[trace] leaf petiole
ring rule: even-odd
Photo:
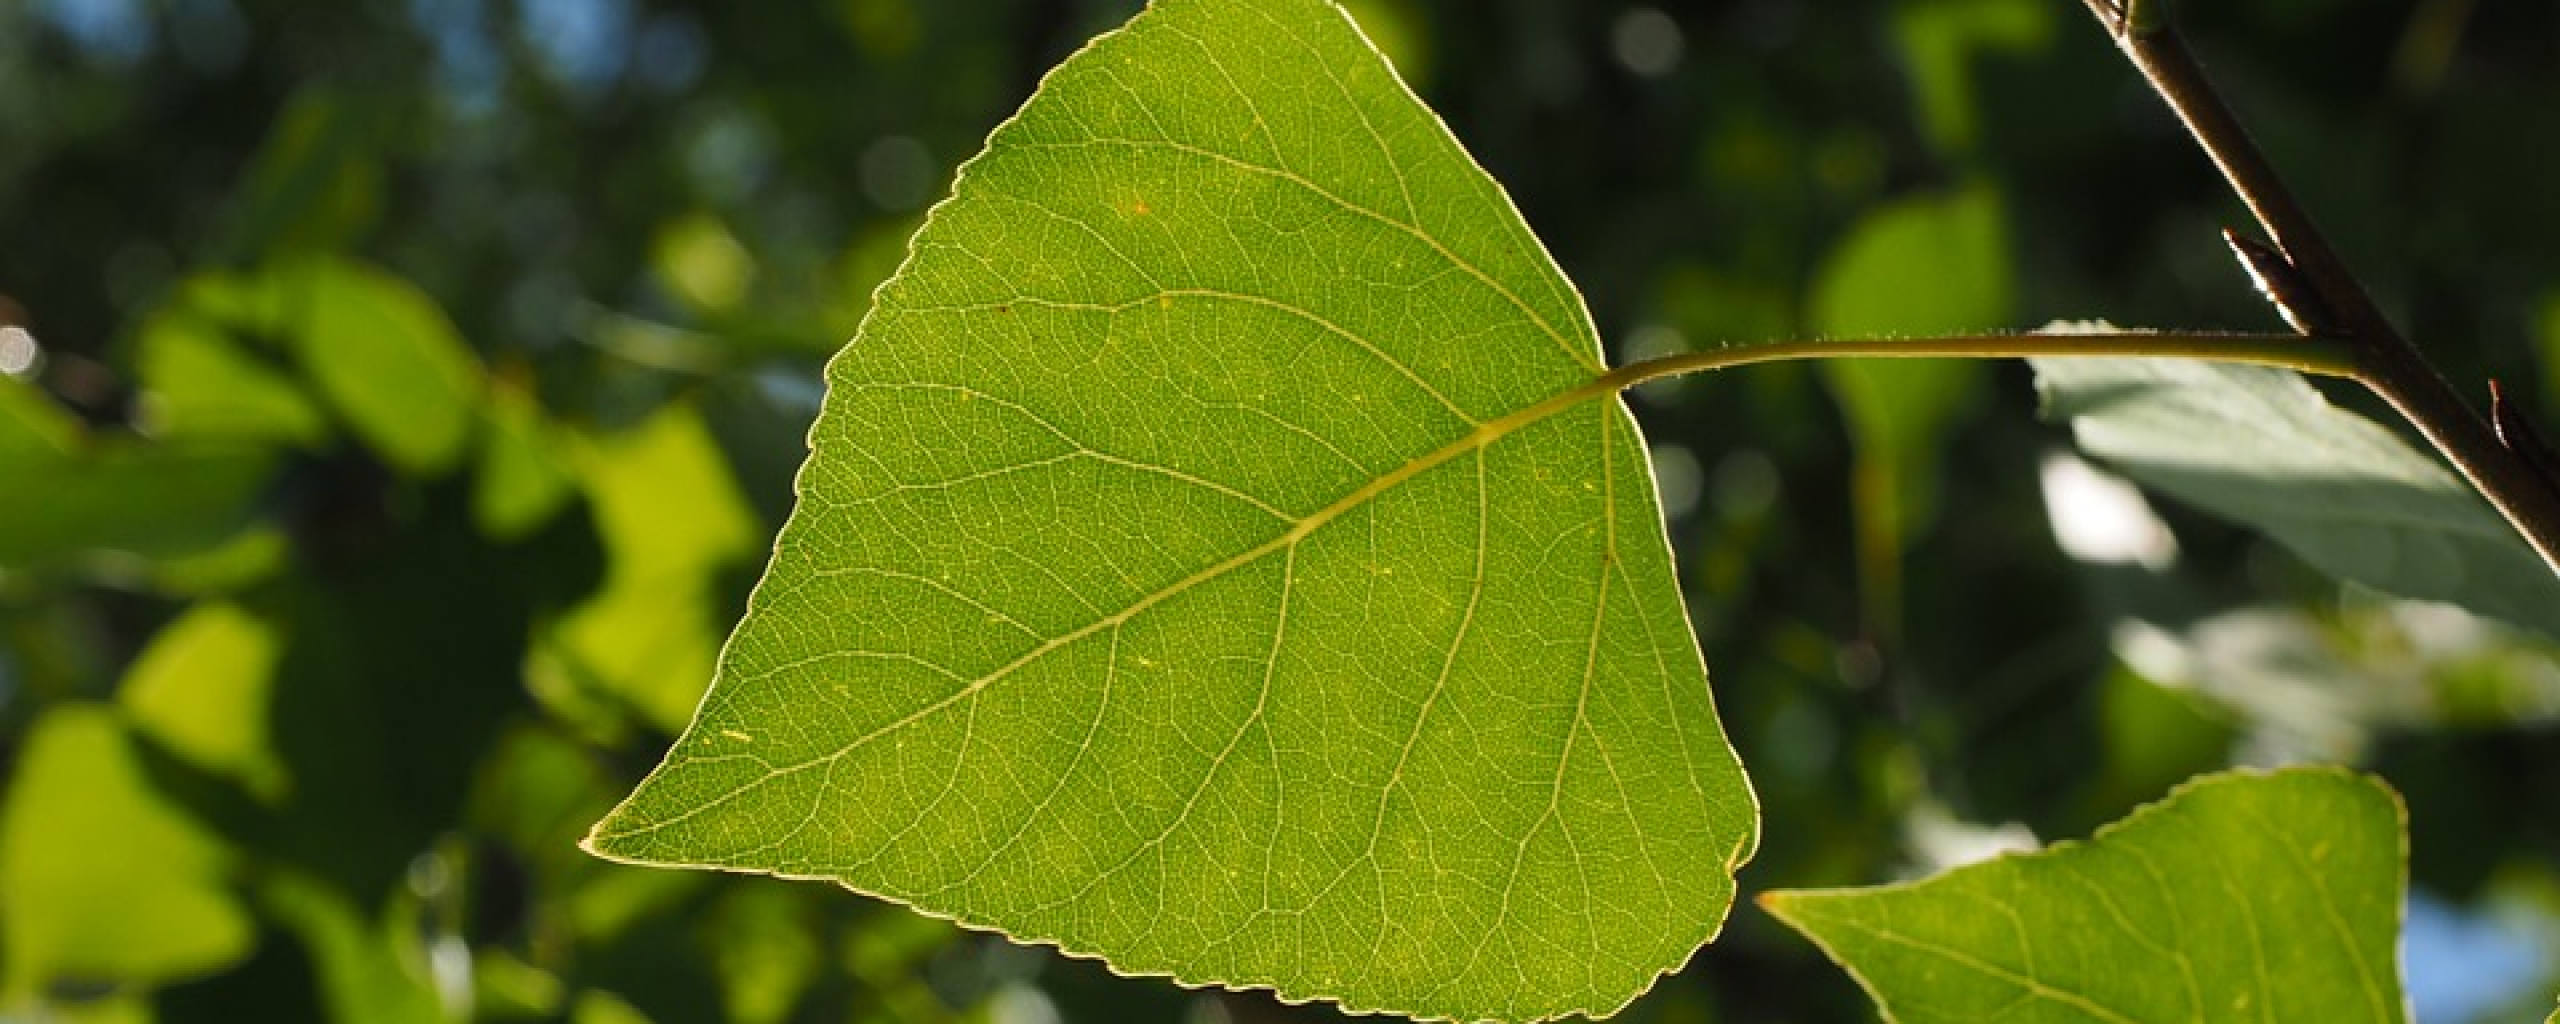
[[[2278,367],[2316,376],[2353,379],[2358,375],[2353,353],[2342,340],[2275,333],[2149,330],[1997,332],[1940,336],[1833,339],[1744,343],[1650,359],[1617,367],[1595,381],[1597,387],[1616,391],[1670,376],[1770,362],[1832,358],[2006,358],[2096,356],[2171,357]]]

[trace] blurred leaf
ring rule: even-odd
[[[1911,78],[1921,126],[1942,151],[1961,154],[1969,151],[1978,137],[1977,111],[1980,105],[1972,87],[1972,64],[1985,53],[2029,51],[2043,47],[2052,35],[2054,6],[2035,0],[1938,0],[1927,2],[1895,5],[1894,32]]]
[[[519,386],[501,385],[491,388],[486,407],[487,416],[472,497],[473,522],[484,535],[500,542],[522,538],[543,526],[575,496],[573,471],[566,435],[548,420],[532,395]]]
[[[710,678],[718,645],[718,625],[730,612],[717,585],[720,570],[751,555],[764,532],[729,473],[724,457],[694,408],[670,404],[629,434],[581,440],[572,450],[609,558],[603,589],[568,614],[557,627],[555,654],[566,659],[579,677],[628,704],[652,726],[672,734],[687,723]]]
[[[558,1016],[567,997],[565,986],[556,974],[526,962],[505,948],[481,947],[473,949],[474,989],[474,1009],[483,1019],[554,1018]]]
[[[1869,213],[1825,261],[1812,291],[1810,322],[1816,333],[1832,337],[1950,334],[1997,329],[2010,314],[2011,281],[2003,215],[1997,195],[1985,184],[1946,195],[1898,200]],[[1941,456],[1958,419],[1978,407],[1985,370],[1977,361],[1825,359],[1820,369],[1840,403],[1857,453],[1851,488],[1863,577],[1867,584],[1871,627],[1899,629],[1902,549],[1936,518]]]
[[[212,547],[159,560],[152,565],[151,582],[156,589],[171,595],[205,595],[237,591],[289,568],[290,544],[283,530],[271,523],[256,523]]]
[[[972,163],[832,371],[798,505],[700,715],[655,774],[590,837],[590,849],[616,859],[821,877],[1141,972],[1440,1016],[1526,1019],[1620,1008],[1717,932],[1757,833],[1750,791],[1718,725],[1673,574],[1640,435],[1601,373],[1598,341],[1578,298],[1502,194],[1331,4],[1167,2],[1071,57]]]
[[[2259,528],[2323,572],[2406,597],[2445,601],[2560,637],[2560,578],[2555,578],[2481,498],[2449,471],[2371,420],[2333,407],[2299,375],[2280,370],[2191,360],[2033,359],[2046,419],[2069,422],[2082,449],[2138,482],[2222,516]]]
[[[142,387],[137,427],[144,433],[162,439],[221,440],[313,446],[327,436],[330,426],[320,410],[293,380],[240,351],[212,323],[181,313],[168,313],[154,318],[144,327],[138,343]]]
[[[699,313],[716,313],[731,310],[745,298],[757,272],[754,259],[720,220],[709,214],[699,213],[676,220],[659,231],[652,249],[653,265],[659,279],[680,299]]]
[[[162,629],[136,659],[118,690],[118,699],[137,732],[159,741],[180,757],[212,773],[234,779],[256,796],[271,802],[284,797],[289,782],[283,764],[270,747],[268,698],[281,644],[272,627],[234,604],[204,601]]]
[[[2194,781],[2089,839],[1961,868],[1918,882],[1863,889],[1773,891],[1760,900],[1771,913],[1813,940],[1863,984],[1888,1020],[2058,1022],[2159,1020],[2402,1021],[2405,1011],[2396,955],[2405,876],[2404,821],[2397,797],[2377,780],[2334,769],[2296,769],[2267,774],[2225,774]]]
[[[876,290],[900,266],[908,252],[908,243],[922,224],[919,218],[905,217],[877,224],[850,240],[836,259],[831,272],[835,286],[828,291],[838,298],[824,313],[830,325],[840,325],[840,329],[828,332],[822,343],[830,350],[839,347],[842,339],[850,336],[867,313]]]
[[[2116,649],[2125,663],[2158,687],[2200,695],[2232,711],[2247,729],[2236,759],[2250,763],[2284,763],[2296,761],[2352,762],[2361,759],[2379,727],[2419,724],[2424,707],[2423,681],[2411,675],[2394,677],[2357,662],[2336,646],[2311,617],[2287,606],[2242,608],[2204,618],[2173,632],[2141,623],[2125,623],[2116,630]]]
[[[0,456],[1,464],[14,468],[46,460],[73,457],[82,441],[83,430],[78,419],[35,386],[15,376],[0,374]]]
[[[600,990],[591,989],[580,993],[569,1017],[571,1024],[653,1024],[652,1019],[625,1000],[611,993]]]
[[[251,503],[267,479],[272,459],[264,450],[230,444],[150,444],[127,438],[86,437],[77,422],[39,391],[16,378],[0,375],[0,478],[19,499],[0,518],[0,567],[19,567],[100,552],[124,552],[147,557],[166,557],[201,552],[233,536],[247,522]]]
[[[448,1020],[414,939],[368,921],[356,904],[343,893],[311,878],[280,872],[270,876],[260,893],[265,910],[300,937],[315,967],[322,1000],[331,1020],[351,1024],[445,1024]]]
[[[742,886],[729,889],[707,923],[707,947],[715,951],[723,983],[728,1019],[736,1024],[779,1024],[789,1018],[823,966],[823,952],[805,892],[778,886]]]
[[[587,749],[542,728],[524,727],[512,729],[480,763],[466,817],[473,829],[509,844],[536,872],[565,864],[585,869],[597,866],[592,859],[576,855],[572,847],[595,812],[610,806],[620,781],[610,778]]]
[[[0,1015],[13,1015],[41,1001],[56,986],[153,986],[224,967],[248,954],[253,938],[250,920],[223,882],[233,857],[213,836],[154,792],[116,715],[107,707],[74,703],[54,705],[28,731],[0,816],[0,935],[7,958],[6,982],[0,985]]]
[[[289,336],[302,366],[359,438],[392,465],[417,476],[438,475],[462,457],[483,387],[476,357],[433,301],[409,282],[373,269],[338,261],[311,261],[280,272],[278,284],[290,313]]]
[[[1431,77],[1431,37],[1422,30],[1412,0],[1342,0],[1342,7],[1402,79],[1409,83],[1427,83]]]
[[[157,1019],[150,999],[146,996],[131,994],[115,994],[47,1007],[44,1016],[38,1018],[36,1024],[152,1024]]]
[[[376,218],[380,207],[381,171],[375,156],[387,115],[376,106],[317,89],[304,89],[279,114],[237,192],[223,250],[234,262],[291,251],[313,252],[340,249]]]

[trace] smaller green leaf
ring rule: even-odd
[[[233,856],[212,836],[154,792],[113,709],[69,703],[49,710],[30,729],[0,814],[0,945],[6,954],[5,984],[0,984],[0,1017],[6,1017],[60,985],[153,985],[216,969],[245,956],[253,939],[249,919],[222,882]]]
[[[230,443],[151,444],[128,437],[91,437],[46,395],[18,379],[0,375],[0,477],[14,494],[41,495],[43,500],[15,502],[0,519],[0,567],[22,567],[108,550],[150,557],[169,557],[202,552],[232,537],[243,524],[274,460],[263,449]]]
[[[359,438],[391,464],[414,474],[433,475],[450,467],[464,453],[481,388],[481,369],[474,355],[436,304],[412,284],[377,270],[338,261],[315,261],[286,272],[279,284],[291,314],[287,332],[305,370]]]
[[[83,432],[78,420],[36,387],[13,376],[0,373],[0,466],[15,467],[31,461],[71,457],[81,442]]]
[[[1764,908],[1817,943],[1865,987],[1889,1021],[2119,1022],[2185,1020],[2396,1022],[2406,1018],[2396,955],[2405,876],[2404,815],[2395,795],[2377,780],[2335,768],[2205,776],[2097,834],[2094,839],[1962,867],[1922,881],[1870,888],[1771,892],[1761,898]]]
[[[377,151],[395,134],[384,129],[395,120],[380,105],[318,87],[300,89],[278,114],[230,202],[232,215],[220,239],[221,251],[232,262],[281,251],[312,251],[341,247],[378,218],[381,209],[383,174]]]
[[[564,436],[545,416],[534,397],[521,388],[502,385],[491,389],[472,498],[473,521],[483,535],[502,541],[522,538],[542,526],[573,498],[575,482]]]
[[[712,675],[722,610],[715,584],[718,571],[752,554],[761,530],[698,411],[682,405],[666,407],[631,434],[579,441],[572,454],[594,509],[610,561],[604,588],[561,621],[552,653],[567,661],[575,675],[634,709],[653,727],[670,732],[684,728]]]
[[[380,925],[368,920],[353,900],[339,890],[297,873],[279,872],[269,877],[259,891],[265,912],[300,937],[311,962],[328,1019],[386,1024],[439,1024],[456,1018],[444,1008],[426,966],[414,928]]]
[[[2137,481],[2224,517],[2258,528],[2324,572],[2401,596],[2447,602],[2560,637],[2560,578],[2546,571],[2513,530],[2455,474],[2372,420],[2333,407],[2299,375],[2284,370],[2170,359],[2050,358],[2033,360],[2047,419],[2069,422],[2081,447]]]
[[[165,314],[151,320],[141,331],[138,345],[142,388],[139,430],[155,438],[313,444],[325,437],[329,428],[326,417],[293,380],[244,353],[209,322],[180,314]]]
[[[1952,2],[1903,5],[1895,9],[1894,34],[1909,74],[1920,125],[1942,151],[1959,154],[1971,151],[1980,137],[1979,122],[1983,105],[1975,86],[1974,66],[1987,56],[2033,53],[2044,49],[2053,35],[2054,6],[2032,0],[1959,0]]]
[[[652,268],[662,284],[687,306],[700,314],[730,311],[746,298],[758,272],[755,260],[723,221],[707,213],[699,213],[673,221],[659,230],[652,247]]]
[[[237,781],[254,795],[272,801],[285,796],[287,781],[284,765],[271,746],[268,726],[270,689],[275,666],[282,653],[282,641],[268,624],[231,603],[209,602],[195,606],[156,635],[128,671],[117,698],[138,731],[162,743],[174,753],[208,771]]]
[[[1995,192],[1979,185],[1942,196],[1907,198],[1878,208],[1863,219],[1826,261],[1813,290],[1809,320],[1818,333],[1834,337],[1965,332],[1998,325],[2009,317],[2011,285],[2003,214]],[[1900,618],[1900,566],[1904,545],[1935,519],[1940,458],[1953,427],[1980,402],[1983,367],[1960,360],[1841,360],[1825,360],[1820,369],[1841,407],[1857,455],[1852,483],[1861,568],[1872,627],[1895,628]]]

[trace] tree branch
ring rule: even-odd
[[[2411,342],[2398,333],[2289,191],[2210,84],[2160,0],[2085,0],[2088,7],[2188,130],[2262,227],[2298,279],[2336,319],[2335,329],[2354,350],[2354,378],[2388,402],[2426,437],[2532,546],[2549,570],[2560,575],[2560,483],[2544,478],[2523,455],[2501,443],[2493,429]]]

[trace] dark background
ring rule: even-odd
[[[0,922],[0,1013],[106,1020],[1277,1020],[1324,1016],[1257,997],[1200,995],[962,933],[830,887],[611,867],[569,845],[671,739],[785,512],[824,358],[844,341],[952,170],[1054,63],[1135,5],[1037,0],[716,3],[667,0],[0,0],[0,322],[41,347],[14,384],[39,386],[83,425],[92,463],[0,477]],[[2067,556],[2053,541],[2043,469],[2069,438],[2037,420],[2026,368],[1985,362],[1884,378],[1861,413],[1833,368],[1776,364],[1639,391],[1720,707],[1759,789],[1767,835],[1724,938],[1628,1012],[1633,1021],[1871,1019],[1854,983],[1746,902],[1764,888],[1876,883],[1944,863],[1988,837],[2076,837],[2210,768],[2316,758],[2374,769],[2409,799],[2416,890],[2408,963],[2429,1024],[2496,1009],[2539,1017],[2560,974],[2560,776],[2549,764],[2560,689],[2549,646],[2449,612],[2345,593],[2255,536],[2159,502],[2178,543],[2174,565],[2144,569]],[[2058,0],[1628,4],[1366,0],[1353,10],[1551,246],[1619,358],[1729,340],[2108,320],[2130,325],[2281,329],[2215,239],[2246,216],[2079,4]],[[2255,0],[2191,4],[2184,22],[2221,86],[2387,309],[2471,396],[2495,376],[2540,411],[2560,401],[2560,4]],[[468,454],[405,458],[368,430],[361,388],[303,426],[196,437],[156,410],[222,385],[154,353],[153,324],[200,321],[256,367],[299,388],[287,321],[223,299],[321,262],[415,285],[481,368]],[[65,884],[89,860],[180,879],[246,931],[118,966],[63,955],[100,919],[165,937],[192,934],[150,885],[83,901]],[[517,519],[478,508],[512,429],[543,483]],[[267,653],[240,663],[170,646],[167,630],[213,608]],[[191,672],[229,699],[235,728],[190,746]],[[217,440],[252,469],[190,475],[158,460]],[[138,809],[84,831],[82,786],[129,795]],[[70,755],[36,737],[106,736]],[[130,514],[77,514],[71,493]],[[151,854],[216,851],[165,870]]]

